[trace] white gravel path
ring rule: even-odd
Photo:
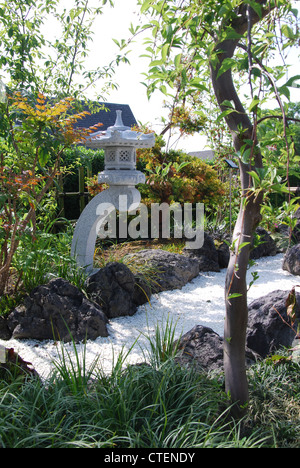
[[[121,352],[125,353],[135,344],[126,361],[131,363],[140,362],[145,359],[144,351],[148,345],[148,340],[144,335],[150,336],[155,330],[157,325],[162,326],[169,320],[176,325],[176,337],[188,331],[194,326],[199,324],[208,326],[222,336],[224,320],[224,288],[226,271],[225,269],[218,273],[202,273],[180,290],[162,292],[151,298],[151,303],[139,307],[135,315],[131,317],[122,317],[111,320],[108,326],[109,338],[99,338],[94,341],[88,341],[85,346],[86,360],[88,366],[95,358],[99,358],[98,363],[104,371],[109,372],[113,361]],[[254,267],[249,272],[248,281],[252,280],[251,271],[256,271],[260,277],[248,291],[248,303],[257,298],[279,289],[288,291],[295,285],[300,284],[300,278],[281,270],[283,255],[279,254],[274,257],[267,257],[259,259]],[[57,360],[58,356],[61,352],[61,346],[51,341],[40,342],[29,340],[12,340],[6,341],[0,340],[0,344],[9,348],[14,348],[23,359],[30,362],[43,378],[47,378],[53,367],[53,359]],[[64,350],[74,356],[73,344],[64,344]],[[78,344],[77,348],[79,355],[83,356],[84,344]]]

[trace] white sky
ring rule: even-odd
[[[167,109],[163,109],[163,103],[165,96],[159,91],[153,94],[150,100],[148,100],[145,86],[140,83],[146,79],[142,74],[146,70],[150,59],[139,57],[146,51],[142,44],[142,40],[139,36],[130,48],[131,52],[128,56],[131,65],[121,64],[116,70],[115,80],[119,86],[118,90],[112,91],[107,98],[108,102],[117,103],[129,104],[136,119],[144,124],[149,122],[152,128],[159,132],[163,127],[160,121],[162,115],[167,117],[168,113]],[[100,59],[103,64],[109,63],[113,56],[120,52],[117,46],[112,40],[112,38],[119,40],[130,38],[129,28],[131,21],[134,25],[138,24],[138,18],[136,14],[139,10],[136,0],[115,0],[115,8],[108,7],[104,8],[104,14],[97,19],[94,38],[93,49]],[[198,150],[200,141],[200,150],[206,142],[204,137],[200,136],[192,138],[192,143],[190,138],[182,139],[177,148],[183,148],[189,151]]]
[[[131,65],[122,64],[117,70],[115,77],[115,81],[119,84],[119,90],[110,93],[107,97],[108,102],[125,104],[129,104],[137,120],[143,123],[151,123],[153,128],[159,130],[160,127],[154,124],[159,124],[161,115],[167,116],[167,110],[163,108],[163,101],[165,98],[158,90],[148,102],[145,85],[140,84],[143,80],[142,72],[147,69],[148,59],[139,57],[144,51],[140,41],[133,44],[131,50],[129,57]],[[94,29],[95,33],[93,42],[90,46],[91,52],[91,56],[90,61],[87,61],[87,68],[92,67],[95,61],[97,65],[107,65],[119,51],[117,45],[113,42],[112,37],[118,40],[130,38],[129,26],[131,22],[137,25],[138,19],[136,14],[140,8],[137,5],[137,0],[116,0],[114,9],[107,5],[103,9],[104,13],[97,18]],[[189,151],[197,151],[205,149],[206,141],[204,137],[200,136],[196,136],[181,139],[177,147]],[[300,69],[297,57],[293,74],[300,74]],[[300,89],[293,93],[293,100],[300,101]],[[73,3],[71,0],[64,0],[63,5],[64,7]],[[300,3],[298,0],[294,3]]]

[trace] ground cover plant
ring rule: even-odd
[[[228,398],[225,392],[223,376],[196,372],[192,368],[180,367],[175,360],[176,350],[173,340],[173,326],[169,322],[164,330],[156,330],[154,338],[148,338],[151,342],[149,354],[145,355],[148,361],[137,365],[124,366],[125,355],[117,358],[110,373],[101,372],[101,362],[96,358],[89,368],[85,364],[85,351],[75,353],[76,358],[72,362],[63,346],[59,350],[59,358],[53,362],[53,374],[45,381],[33,376],[24,376],[13,368],[1,373],[0,388],[0,447],[5,448],[176,448],[184,449],[211,448],[291,448],[299,446],[300,407],[299,392],[300,381],[299,362],[292,360],[290,352],[285,350],[275,359],[269,358],[256,364],[248,370],[249,388],[251,398],[247,417],[238,422],[232,420],[229,414]]]

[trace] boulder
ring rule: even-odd
[[[9,340],[11,337],[11,332],[8,327],[7,323],[7,319],[4,317],[0,317],[0,338],[4,340]]]
[[[214,239],[214,244],[216,248],[218,256],[218,262],[220,269],[227,268],[230,258],[230,236],[227,234],[223,232],[218,232],[220,233],[216,233],[212,234],[212,238]]]
[[[87,279],[85,285],[88,297],[99,305],[108,318],[113,318],[121,316],[132,316],[136,311],[138,306],[147,301],[147,296],[144,292],[143,288],[139,286],[139,282],[128,267],[121,263],[115,262],[111,262]]]
[[[126,255],[127,259],[141,265],[148,265],[150,269],[150,273],[152,277],[151,286],[152,292],[159,292],[169,290],[180,289],[199,274],[199,268],[198,261],[195,259],[187,257],[184,255],[173,253],[159,249],[145,249],[138,252]]]
[[[297,324],[292,327],[287,313],[287,307],[286,302],[289,295],[289,291],[285,291],[277,290],[267,295],[257,299],[250,303],[249,307],[248,324],[246,341],[248,348],[254,351],[264,358],[281,347],[290,347],[295,339]],[[296,300],[295,311],[298,322],[300,318],[300,293],[295,293]]]
[[[224,339],[209,327],[197,325],[180,338],[181,339],[176,343],[179,351],[176,360],[181,366],[193,366],[196,370],[203,371],[213,371],[222,372],[224,371],[223,358],[223,353]],[[254,363],[259,356],[251,350],[246,347],[246,365],[248,366]]]
[[[276,243],[269,233],[262,227],[258,227],[256,230],[253,243],[250,252],[250,259],[256,259],[267,256],[275,256],[278,251]],[[258,240],[258,245],[255,245]]]
[[[7,318],[7,326],[10,331],[12,338],[20,339],[50,340],[55,339],[67,342],[72,340],[77,341],[81,341],[87,339],[95,339],[100,336],[108,336],[107,328],[106,326],[108,322],[107,318],[99,306],[89,301],[79,289],[62,278],[57,278],[52,280],[47,284],[36,287],[24,300],[22,304],[15,308]]]
[[[300,242],[300,222],[298,221],[292,230],[291,238],[291,242],[296,244]],[[289,238],[290,234],[290,230],[288,226],[287,227],[287,232],[286,237]]]
[[[215,332],[211,328],[200,325],[196,325],[192,329],[182,336],[180,340],[176,344],[178,347],[178,354],[175,360],[182,366],[195,366],[200,372],[201,370],[208,371],[216,370],[223,371],[223,339]]]
[[[204,242],[202,247],[198,249],[191,249],[183,248],[183,255],[188,258],[196,260],[198,263],[200,272],[209,272],[207,271],[219,272],[220,270],[218,254],[213,238],[209,234],[205,232],[204,235]]]
[[[282,347],[291,347],[295,339],[300,318],[300,293],[295,293],[296,301],[295,309],[296,317],[296,323],[292,326],[287,315],[287,306],[286,302],[290,291],[282,291],[278,290],[271,293],[252,302],[249,306],[249,316],[246,337],[246,366],[252,365],[258,359],[264,358],[277,351]],[[181,337],[177,344],[179,350],[176,359],[179,364],[183,366],[194,366],[195,370],[214,371],[218,371],[223,372],[223,338],[210,328],[201,325],[197,325]]]
[[[300,275],[300,244],[296,244],[287,250],[283,260],[282,268],[290,273],[294,275]]]
[[[228,243],[225,242],[221,242],[217,247],[218,259],[219,266],[221,269],[226,268],[227,268],[229,263],[230,257],[230,249]]]

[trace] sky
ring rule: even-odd
[[[121,64],[116,70],[115,80],[119,86],[118,90],[111,92],[107,98],[107,102],[129,104],[134,115],[137,121],[145,124],[150,123],[152,128],[159,133],[163,126],[161,122],[161,116],[168,117],[168,110],[164,108],[164,104],[165,96],[159,91],[155,92],[149,101],[147,95],[146,88],[142,83],[145,78],[143,74],[148,65],[149,60],[139,56],[145,53],[141,39],[134,43],[129,55],[130,65],[125,64]],[[104,9],[104,14],[97,18],[95,26],[95,31],[93,43],[91,47],[92,55],[97,54],[103,64],[109,63],[114,55],[120,52],[117,46],[113,41],[112,38],[119,40],[129,38],[130,36],[129,28],[131,22],[138,25],[138,18],[136,13],[139,11],[136,0],[115,0],[115,7],[111,8],[107,6]],[[195,136],[181,138],[176,145],[176,149],[182,149],[187,152],[204,150],[208,149],[206,146],[206,138],[200,134]],[[176,143],[178,138],[176,135],[171,142]],[[87,65],[93,63],[93,58],[91,61],[87,61]]]
[[[108,102],[129,104],[134,115],[137,121],[145,124],[150,123],[152,128],[159,132],[162,128],[161,115],[167,117],[168,111],[164,107],[165,96],[159,91],[153,94],[150,100],[148,100],[146,87],[142,83],[145,78],[142,73],[147,69],[149,60],[140,56],[145,53],[140,36],[135,43],[130,48],[131,52],[128,56],[131,65],[121,64],[116,70],[115,80],[119,86],[117,90],[111,92],[107,98]],[[117,45],[113,42],[112,38],[119,40],[126,39],[130,37],[129,27],[131,22],[138,25],[138,18],[136,14],[138,9],[136,0],[115,0],[115,8],[106,7],[102,16],[98,17],[96,23],[94,39],[92,48],[101,58],[103,64],[109,63],[114,55],[120,53]],[[197,146],[196,139],[201,141],[201,146],[206,143],[205,137],[196,137],[191,144],[191,148],[197,150]],[[189,146],[185,140],[184,146],[185,148]]]
[[[130,65],[122,64],[116,70],[115,81],[120,85],[116,91],[112,91],[107,98],[107,102],[125,104],[129,104],[136,119],[144,124],[149,122],[154,130],[158,131],[162,128],[160,120],[161,115],[167,117],[168,111],[163,106],[163,102],[165,98],[159,90],[152,95],[149,101],[146,92],[146,87],[141,83],[144,78],[142,74],[148,65],[148,60],[139,56],[144,52],[141,41],[134,43],[129,56]],[[134,24],[138,23],[137,13],[139,9],[137,5],[137,0],[114,0],[115,4],[114,9],[107,5],[103,8],[103,14],[98,17],[94,26],[94,37],[93,42],[90,46],[91,51],[90,60],[87,60],[87,66],[92,68],[96,57],[97,65],[107,65],[119,51],[117,45],[113,42],[113,38],[118,40],[122,39],[126,39],[130,37],[129,27],[131,22]],[[182,149],[188,152],[193,151],[199,151],[208,149],[205,137],[199,135],[181,139],[177,145],[177,149]],[[298,66],[299,62],[297,57],[295,61],[295,75],[300,73]],[[300,89],[294,93],[294,100],[300,101]],[[63,4],[66,6],[73,3],[72,0],[65,0]],[[97,5],[98,0],[94,0]],[[299,4],[299,0],[294,3]]]

